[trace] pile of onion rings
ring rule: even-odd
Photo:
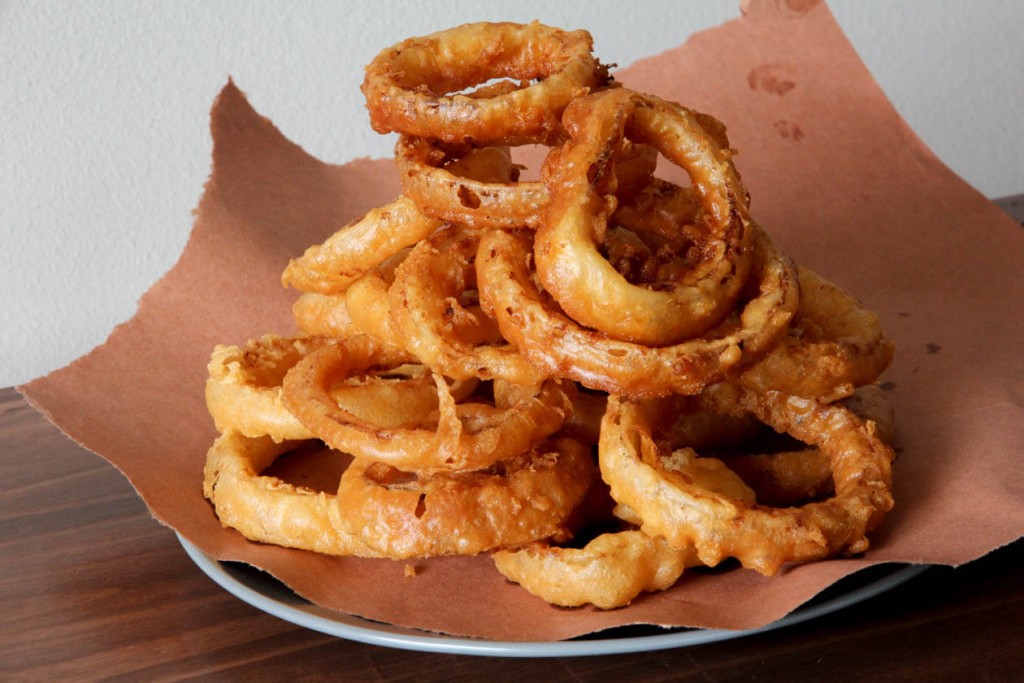
[[[397,559],[489,553],[502,575],[553,605],[616,608],[680,583],[684,573],[729,562],[770,576],[794,564],[867,551],[870,537],[892,507],[893,414],[877,382],[895,352],[876,315],[839,287],[788,257],[754,218],[723,123],[709,115],[620,85],[594,55],[587,31],[565,31],[535,23],[473,23],[402,42],[381,52],[367,68],[362,90],[375,131],[398,134],[395,158],[402,194],[338,230],[289,261],[280,279],[299,293],[292,312],[298,331],[215,348],[209,364],[205,399],[220,435],[209,450],[203,489],[221,523],[253,540],[327,554]],[[524,179],[518,155],[525,145],[546,152],[535,178]],[[688,181],[675,183],[657,175],[659,162],[675,166]]]

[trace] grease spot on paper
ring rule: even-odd
[[[773,122],[772,126],[782,138],[798,142],[806,136],[803,131],[797,123],[789,120],[781,119]]]
[[[749,86],[752,90],[783,96],[796,87],[796,81],[791,67],[783,64],[764,64],[750,71],[747,78]]]

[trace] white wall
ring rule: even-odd
[[[229,75],[286,135],[323,160],[340,163],[359,156],[389,156],[392,140],[369,130],[359,89],[363,65],[380,49],[400,39],[471,20],[540,20],[553,25],[591,30],[601,59],[623,65],[681,44],[690,33],[738,16],[739,0],[660,0],[635,3],[618,0],[483,0],[339,2],[315,1],[296,3],[263,1],[67,2],[0,0],[0,305],[0,387],[19,383],[57,368],[102,342],[115,325],[131,317],[139,296],[174,263],[185,242],[209,166],[208,110]],[[935,0],[832,0],[830,7],[894,104],[937,155],[982,192],[993,197],[1024,192],[1024,93],[1022,89],[1024,3],[1012,0],[948,3]]]

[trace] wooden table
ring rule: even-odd
[[[890,592],[823,618],[743,639],[648,653],[575,658],[513,659],[427,653],[385,648],[344,640],[301,628],[252,608],[217,586],[190,561],[172,532],[156,523],[126,480],[108,463],[72,443],[27,405],[13,389],[0,389],[0,638],[0,680],[175,680],[198,677],[216,680],[308,680],[413,681],[490,680],[597,681],[614,677],[631,681],[734,680],[941,680],[1024,681],[1024,542],[1019,541],[961,569],[933,568]],[[1024,220],[1024,195],[1000,201],[1000,205]]]

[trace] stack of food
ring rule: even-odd
[[[301,335],[263,337],[213,350],[206,400],[220,434],[208,454],[204,490],[222,523],[257,541],[330,554],[397,559],[491,553],[499,572],[552,604],[614,607],[676,584],[685,568],[732,561],[767,575],[796,563],[866,551],[869,536],[891,508],[892,414],[875,382],[894,354],[876,316],[822,276],[794,264],[753,219],[723,124],[706,114],[620,86],[592,53],[591,35],[533,24],[481,23],[404,41],[380,53],[367,68],[363,89],[374,130],[399,133],[395,156],[402,196],[343,227],[287,264],[281,281],[301,292],[292,311]],[[325,482],[297,484],[278,473],[279,462],[298,454],[320,463]],[[523,149],[544,156],[536,179],[521,178]]]

